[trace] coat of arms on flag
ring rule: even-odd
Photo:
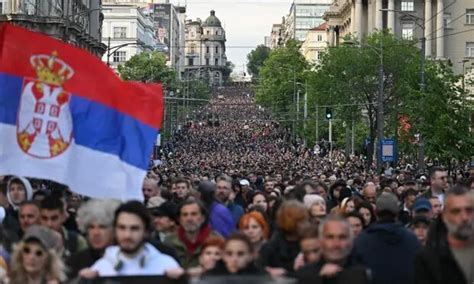
[[[63,153],[67,150],[71,142],[73,135],[73,127],[69,103],[71,96],[68,92],[63,89],[64,83],[74,75],[74,70],[63,61],[57,57],[57,53],[55,52],[51,55],[34,55],[30,57],[30,62],[36,73],[37,78],[24,78],[17,124],[17,140],[19,145],[23,152],[37,158],[53,158]]]

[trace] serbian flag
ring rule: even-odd
[[[112,198],[124,200],[134,199],[143,200],[142,183],[147,171],[150,155],[162,121],[163,107],[162,87],[158,84],[148,84],[121,81],[110,69],[97,58],[85,51],[41,34],[8,24],[2,24],[0,28],[0,175],[14,175],[53,180],[67,185],[76,193],[97,198]]]

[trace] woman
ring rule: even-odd
[[[10,277],[10,283],[15,284],[25,284],[48,283],[48,284],[59,283],[65,280],[64,265],[54,248],[58,245],[55,242],[56,239],[52,231],[44,227],[33,225],[26,231],[23,239],[14,249],[11,266]]]
[[[310,221],[315,224],[317,224],[325,217],[327,213],[326,206],[326,202],[324,198],[319,195],[315,194],[306,194],[303,199],[305,207],[308,209],[310,217]]]
[[[268,238],[270,229],[269,230],[269,226],[264,217],[260,212],[256,211],[252,211],[243,215],[240,220],[239,225],[239,229],[243,234],[247,236],[252,243],[254,251],[258,253],[258,252],[263,244]]]
[[[344,198],[340,205],[340,209],[339,213],[342,215],[355,211],[355,206],[354,199],[351,197],[348,197]]]
[[[376,221],[376,217],[373,208],[371,204],[365,201],[360,203],[356,205],[356,211],[360,213],[363,216],[364,220],[364,229],[368,227],[368,226]]]
[[[261,207],[266,214],[268,214],[268,210],[269,206],[268,205],[268,201],[266,195],[262,192],[257,191],[252,195],[251,202],[250,206],[252,207],[257,206]]]
[[[242,234],[237,233],[230,236],[225,243],[224,252],[222,261],[218,262],[215,268],[209,271],[206,275],[211,276],[231,276],[235,275],[244,276],[251,276],[264,275],[266,274],[255,266],[254,261],[254,255],[253,246],[249,238]]]

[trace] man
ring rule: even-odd
[[[353,241],[350,225],[346,220],[338,216],[330,216],[319,226],[322,255],[321,259],[317,262],[306,266],[295,274],[301,284],[318,283],[369,283],[369,276],[365,268],[354,264],[350,257]]]
[[[179,226],[176,233],[169,235],[165,240],[165,244],[166,244],[174,249],[178,259],[183,267],[184,268],[194,267],[199,265],[199,255],[200,255],[203,243],[209,236],[219,236],[212,231],[207,221],[208,217],[206,209],[201,202],[194,200],[186,200],[179,205],[178,210]]]
[[[364,219],[362,215],[358,212],[353,211],[353,212],[346,213],[344,216],[349,223],[351,227],[352,235],[354,239],[358,237],[362,231],[364,227]]]
[[[428,199],[424,198],[425,197],[420,197],[415,200],[415,201],[412,208],[412,218],[415,218],[421,216],[425,217],[430,220],[433,218],[432,206]]]
[[[49,228],[61,234],[63,238],[65,248],[63,257],[67,258],[73,254],[87,248],[87,243],[85,239],[79,234],[75,232],[68,230],[64,227],[64,222],[66,221],[67,217],[64,204],[60,199],[54,196],[47,196],[41,203],[40,207],[41,225]]]
[[[364,198],[364,199],[370,203],[375,204],[376,200],[376,187],[374,183],[370,182],[363,187],[362,194]]]
[[[441,214],[442,210],[442,205],[440,201],[436,196],[433,196],[429,198],[429,202],[430,202],[432,207],[433,219],[436,219]]]
[[[8,208],[6,208],[6,216],[3,222],[4,227],[9,229],[12,233],[18,236],[22,235],[21,228],[19,222],[18,213],[19,207],[22,202],[27,201],[32,199],[33,195],[32,187],[30,183],[26,178],[13,176],[8,182],[7,185],[7,192],[6,194],[8,202]]]
[[[407,190],[402,194],[403,202],[401,211],[398,217],[400,222],[404,224],[408,224],[411,220],[413,216],[412,213],[414,204],[416,199],[417,193],[415,190],[411,188]]]
[[[113,222],[113,216],[120,203],[119,201],[103,199],[105,200],[92,199],[82,204],[77,213],[77,218],[79,221],[79,229],[87,236],[88,248],[72,255],[67,259],[66,263],[68,268],[67,272],[69,279],[75,278],[82,269],[90,267],[99,259],[103,256],[106,248],[112,245],[114,241]]]
[[[402,224],[396,221],[399,212],[398,199],[394,194],[385,192],[378,197],[376,204],[376,213],[378,220],[359,235],[354,244],[354,254],[356,261],[371,269],[373,277],[373,284],[409,284],[414,283],[414,269],[413,265],[416,253],[421,249],[421,245],[415,235],[404,227]]]
[[[166,271],[179,268],[179,264],[170,256],[159,251],[154,246],[147,242],[147,239],[151,230],[151,219],[145,206],[141,203],[137,201],[131,201],[122,205],[116,210],[114,218],[114,228],[117,245],[108,247],[105,252],[104,256],[100,259],[89,269],[81,270],[80,275],[85,278],[93,278],[97,276],[106,277],[116,276],[153,275],[165,275]]]
[[[428,241],[427,245],[420,253],[417,257],[415,265],[416,271],[416,284],[440,284],[445,283],[468,284],[474,283],[474,193],[469,191],[464,187],[457,186],[446,193],[442,215],[442,219],[436,220],[431,229],[432,237]]]
[[[166,201],[159,206],[154,208],[148,208],[152,216],[153,216],[152,221],[154,227],[154,231],[151,238],[159,243],[163,243],[165,241],[166,237],[176,232],[177,227],[178,225],[176,220],[177,210],[177,206],[173,203],[169,201]]]
[[[444,202],[444,192],[449,188],[447,171],[442,168],[438,167],[434,167],[430,172],[430,186],[429,190],[422,195],[424,197],[428,199],[431,197],[438,197],[439,200],[442,205]]]
[[[269,195],[274,189],[275,185],[275,181],[270,179],[268,180],[266,180],[264,184],[264,191]]]
[[[248,180],[244,179],[241,179],[239,183],[241,188],[239,192],[237,192],[234,202],[239,205],[243,208],[247,206],[249,202],[249,197],[251,190],[250,184]]]
[[[429,229],[430,221],[427,217],[423,216],[415,216],[409,225],[409,229],[413,231],[422,246],[425,246],[427,241],[428,229]]]
[[[174,180],[172,184],[172,188],[171,191],[173,195],[173,201],[177,204],[185,200],[190,196],[191,192],[191,190],[190,185],[188,180],[181,178],[177,178],[179,179]]]
[[[158,185],[158,181],[156,179],[146,178],[143,183],[142,189],[145,201],[145,204],[147,204],[151,197],[158,196],[160,195],[160,190]]]
[[[315,226],[307,226],[301,230],[300,235],[300,241],[299,241],[301,252],[295,260],[294,269],[296,271],[309,264],[316,263],[320,259],[321,253],[321,243],[319,237],[319,229]]]
[[[220,203],[227,207],[231,213],[235,223],[238,223],[241,217],[245,213],[242,207],[236,204],[231,200],[232,190],[232,179],[226,175],[222,175],[217,178],[216,181],[215,199]]]
[[[21,203],[19,211],[19,218],[21,230],[23,234],[30,226],[35,225],[39,225],[40,223],[40,208],[38,204],[36,202],[32,201],[25,201]]]

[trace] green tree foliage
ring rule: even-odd
[[[247,56],[248,63],[247,64],[247,70],[254,78],[258,78],[260,70],[263,65],[264,61],[269,57],[270,52],[270,48],[269,48],[264,45],[259,45],[256,49],[252,50]]]
[[[166,65],[166,56],[160,52],[144,52],[134,56],[123,65],[118,65],[118,72],[123,80],[129,80],[145,82],[159,82],[163,83],[164,89],[173,90],[177,88],[176,71]]]

